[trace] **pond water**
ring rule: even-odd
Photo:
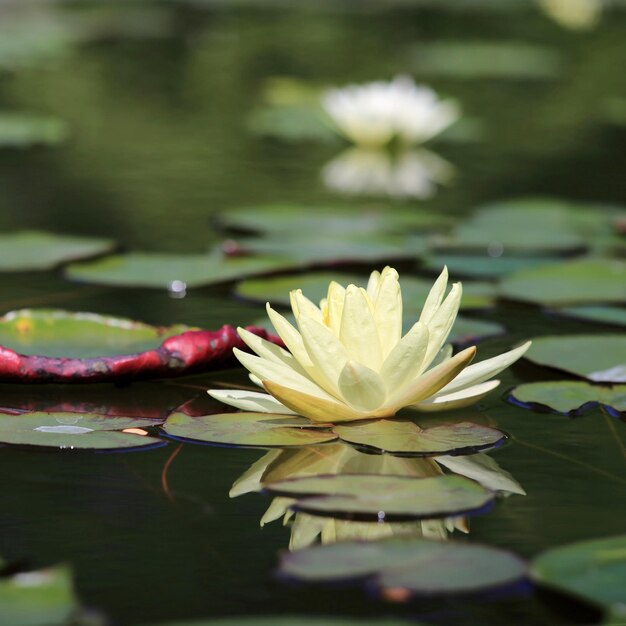
[[[38,32],[36,52],[8,47],[0,66],[0,108],[53,116],[67,123],[69,138],[61,145],[0,149],[0,226],[2,232],[29,229],[113,239],[124,250],[198,254],[227,237],[216,225],[216,215],[237,207],[278,204],[340,207],[357,215],[372,207],[391,213],[409,208],[462,220],[481,204],[527,196],[546,196],[594,204],[600,220],[605,206],[625,203],[623,179],[626,132],[626,87],[623,70],[626,13],[617,5],[592,28],[571,31],[529,3],[463,2],[375,4],[268,6],[205,2],[110,4],[34,5],[22,14],[17,6],[0,7],[0,14]],[[577,601],[524,584],[504,591],[393,603],[382,600],[360,586],[292,584],[276,577],[277,553],[288,548],[290,531],[279,523],[258,526],[271,498],[257,493],[229,499],[231,484],[264,454],[264,450],[170,443],[131,453],[48,451],[3,447],[0,454],[3,504],[0,520],[2,557],[36,567],[70,563],[81,602],[122,626],[147,625],[176,620],[266,614],[407,617],[442,626],[597,624],[599,613]],[[470,518],[470,534],[459,539],[503,547],[527,558],[560,544],[623,533],[626,510],[626,436],[623,422],[597,407],[575,417],[531,410],[505,402],[508,391],[523,382],[572,378],[524,361],[502,374],[502,386],[463,415],[507,432],[510,440],[489,455],[521,484],[526,493],[499,500],[490,512]],[[321,169],[345,147],[340,141],[285,140],[261,135],[254,122],[271,78],[290,77],[316,87],[389,78],[404,72],[461,102],[465,124],[435,146],[438,155],[454,166],[455,177],[428,200],[346,197],[324,186]],[[191,289],[181,299],[158,289],[127,288],[67,281],[59,270],[3,273],[0,290],[3,311],[29,307],[61,308],[127,317],[156,325],[185,324],[211,329],[254,323],[265,315],[261,304],[232,297],[230,283]],[[245,383],[244,371],[236,369],[167,381],[115,386],[66,387],[2,385],[0,405],[35,409],[86,406],[159,417],[218,383]],[[491,357],[532,336],[620,332],[618,327],[554,316],[537,306],[502,300],[490,307],[471,310],[469,317],[503,325],[507,333],[480,341],[479,357]],[[438,273],[404,259],[401,274],[432,278]],[[365,277],[372,263],[349,267]],[[8,63],[9,51],[21,58],[17,68]]]

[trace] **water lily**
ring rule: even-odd
[[[285,414],[299,414],[317,422],[336,422],[389,417],[408,406],[425,412],[469,406],[499,385],[499,380],[489,380],[522,356],[530,346],[529,342],[496,357],[471,365],[477,348],[470,347],[453,356],[451,346],[445,345],[460,306],[462,292],[461,283],[454,284],[447,295],[448,272],[445,268],[430,290],[418,321],[402,336],[403,307],[398,272],[387,266],[382,272],[375,271],[371,275],[366,289],[354,285],[342,286],[334,281],[329,284],[327,296],[318,306],[304,296],[301,290],[292,291],[290,297],[297,328],[267,304],[268,315],[287,350],[239,328],[239,336],[256,355],[234,349],[235,356],[249,371],[253,380],[265,389],[266,393],[243,390],[210,390],[209,394],[220,401],[244,410]]]
[[[381,147],[394,140],[406,145],[412,145],[424,142],[438,134],[459,118],[459,111],[456,103],[450,100],[440,100],[435,92],[427,86],[417,85],[409,76],[398,76],[389,82],[374,82],[361,85],[351,85],[341,88],[327,90],[322,96],[322,106],[339,132],[355,144],[371,147]]]

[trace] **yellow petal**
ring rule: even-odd
[[[418,377],[398,396],[390,398],[387,404],[396,408],[396,410],[419,402],[428,398],[433,395],[458,375],[468,364],[474,357],[477,349],[473,346],[463,351]]]
[[[381,371],[381,375],[386,385],[388,395],[398,392],[408,383],[417,377],[421,370],[421,366],[428,346],[429,331],[426,325],[421,322],[417,322],[392,350],[384,361]]]
[[[492,380],[449,394],[442,394],[441,391],[425,401],[412,405],[413,409],[423,412],[434,412],[462,408],[473,405],[494,389],[499,386],[500,380]]]
[[[326,323],[330,330],[338,337],[339,337],[345,297],[345,288],[335,281],[332,281],[329,286],[326,302],[327,301],[328,318]]]
[[[268,392],[283,404],[300,415],[307,417],[313,421],[326,423],[331,422],[350,421],[367,418],[367,415],[333,399],[324,399],[290,388],[269,380],[263,380],[264,386]]]
[[[373,271],[370,275],[366,289],[369,296],[373,301],[377,298],[380,281],[381,275],[379,271]]]
[[[364,291],[353,285],[349,285],[346,290],[345,300],[340,332],[340,338],[350,357],[375,371],[379,371],[382,363],[379,337],[371,308]]]
[[[369,368],[353,360],[349,360],[345,365],[339,377],[339,388],[344,399],[350,406],[359,411],[372,411],[382,406],[386,397],[386,390],[383,380],[380,375]]]
[[[387,266],[382,273],[378,293],[374,301],[374,318],[380,341],[382,359],[385,359],[394,347],[400,341],[402,334],[402,316],[403,312],[401,290],[397,270]]]
[[[297,321],[300,315],[304,314],[317,320],[318,322],[323,323],[323,316],[320,308],[305,296],[300,289],[290,291],[290,301],[294,315]]]
[[[443,270],[433,285],[427,297],[420,316],[419,321],[420,321],[428,325],[432,317],[440,307],[447,287],[448,277],[448,271],[446,266]]]
[[[248,347],[256,353],[260,357],[272,361],[286,365],[297,371],[303,375],[306,375],[304,370],[299,364],[293,355],[275,344],[268,341],[250,332],[243,328],[239,327],[237,331],[240,337]]]
[[[272,309],[268,302],[266,308],[269,317],[278,335],[283,341],[291,353],[304,369],[308,369],[312,364],[304,346],[300,334],[292,324],[285,318],[277,312]]]
[[[228,405],[246,411],[266,413],[293,414],[291,410],[281,404],[269,394],[245,390],[216,390],[207,390],[208,394],[215,399]]]

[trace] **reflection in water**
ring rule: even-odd
[[[348,195],[427,199],[433,196],[437,190],[437,185],[448,183],[452,178],[454,171],[453,166],[435,153],[427,150],[405,150],[395,154],[388,151],[362,148],[349,148],[329,162],[322,170],[323,181],[329,190]]]
[[[596,26],[601,18],[605,3],[605,0],[537,0],[542,11],[562,27],[574,30],[583,30],[592,28]]]
[[[484,454],[457,457],[443,456],[431,458],[399,457],[388,454],[375,455],[363,453],[343,442],[318,446],[294,449],[278,449],[270,451],[252,465],[233,485],[230,492],[231,497],[261,490],[264,485],[288,479],[325,474],[360,474],[393,475],[418,478],[424,478],[442,475],[445,468],[453,473],[465,476],[502,495],[525,494],[523,488],[491,458]],[[283,517],[283,524],[291,523],[290,549],[298,549],[309,545],[319,538],[323,544],[353,539],[376,540],[392,536],[407,535],[432,539],[445,539],[453,530],[470,531],[465,517],[407,522],[358,522],[315,516],[301,512],[295,513],[288,508],[296,501],[290,498],[276,496],[261,519],[261,526]]]

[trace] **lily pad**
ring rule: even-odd
[[[0,578],[0,623],[4,626],[62,626],[66,625],[77,608],[77,600],[74,594],[71,574],[68,568],[63,566],[35,571],[21,572],[5,578]]]
[[[419,456],[432,456],[446,454],[469,454],[501,444],[507,435],[496,429],[468,422],[445,424],[424,429],[420,428],[415,422],[407,420],[384,420],[334,426],[333,430],[343,441],[394,454],[403,454]]]
[[[308,581],[334,581],[346,579],[365,579],[383,588],[402,588],[425,595],[474,592],[495,587],[504,586],[523,579],[526,575],[526,566],[523,560],[511,553],[495,548],[451,541],[442,542],[419,539],[396,538],[375,542],[365,542],[353,541],[313,547],[282,554],[280,571],[289,576]]]
[[[0,112],[0,147],[24,148],[34,145],[55,145],[63,142],[68,137],[68,129],[65,123],[58,119],[50,117],[40,116],[17,112]]]
[[[600,405],[604,407],[611,413],[616,415],[626,411],[626,385],[618,385],[609,387],[594,385],[580,381],[549,381],[545,382],[530,383],[518,386],[511,393],[511,398],[514,403],[531,408],[535,405],[545,406],[557,412],[567,414],[577,414],[593,406]]]
[[[236,617],[212,620],[208,620],[160,623],[153,626],[429,626],[422,622],[383,619],[367,620],[362,619],[354,620],[329,617],[306,617],[295,615],[290,616],[248,617]]]
[[[135,432],[121,432],[128,429],[143,429],[155,425],[155,420],[127,417],[113,417],[99,414],[55,413],[36,412],[17,415],[0,415],[0,443],[30,446],[38,446],[63,449],[105,450],[140,447],[158,444],[162,440]]]
[[[265,487],[271,494],[298,499],[292,508],[316,515],[350,519],[400,521],[414,519],[433,519],[478,512],[492,501],[496,495],[474,481],[458,476],[440,476],[416,479],[411,477],[363,474],[328,474],[274,482]]]
[[[558,314],[601,324],[626,326],[626,308],[603,306],[577,306],[573,307],[563,307],[553,311]]]
[[[536,582],[590,601],[606,609],[609,613],[624,619],[626,615],[626,535],[617,536],[576,543],[548,550],[534,559],[531,564],[531,576]],[[624,623],[620,620],[606,622],[614,624]]]
[[[427,257],[426,268],[437,271],[445,265],[452,275],[465,276],[470,276],[485,279],[499,278],[515,271],[546,265],[554,261],[554,257],[530,256],[517,256],[504,254],[497,245],[490,250],[494,256],[474,254],[437,254]]]
[[[226,326],[217,331],[205,331],[181,325],[166,327],[155,327],[123,318],[108,317],[90,313],[76,313],[52,309],[13,311],[0,318],[0,381],[23,382],[97,382],[130,378],[171,377],[225,365],[231,360],[233,347],[244,347],[234,328]],[[251,328],[253,332],[267,336],[264,330]]]
[[[294,289],[301,289],[306,296],[314,302],[318,302],[326,296],[329,283],[334,280],[344,285],[353,284],[364,286],[368,280],[360,276],[331,272],[315,272],[304,275],[298,275],[250,279],[237,284],[235,291],[236,295],[243,298],[264,303],[268,301],[274,305],[289,306],[289,292]],[[432,286],[432,281],[417,278],[405,277],[402,281],[402,292],[406,310],[415,310],[416,315],[423,304]],[[487,283],[467,282],[463,284],[464,292],[461,308],[469,309],[489,306],[493,303],[494,295],[494,288]]]
[[[545,305],[558,306],[599,302],[608,303],[626,303],[626,262],[612,259],[581,259],[517,272],[504,279],[499,290],[501,296],[514,300],[520,300]]]
[[[191,288],[239,280],[245,277],[265,274],[277,270],[294,266],[282,259],[251,257],[224,257],[214,253],[208,254],[191,254],[185,255],[158,253],[139,252],[109,257],[89,263],[71,264],[64,273],[69,279],[87,283],[127,287],[139,287],[169,289],[178,284]]]
[[[252,133],[265,137],[269,137],[289,142],[313,141],[328,143],[339,143],[339,137],[325,121],[325,117],[319,107],[310,106],[305,104],[292,104],[277,106],[265,106],[254,111],[248,120],[248,128]]]
[[[52,269],[63,263],[100,255],[111,251],[115,245],[113,241],[105,239],[64,235],[35,231],[21,231],[7,234],[0,234],[0,271],[5,272],[28,271],[35,271]]]
[[[274,447],[307,446],[337,440],[336,435],[301,417],[264,413],[241,412],[235,413],[215,414],[195,417],[182,413],[175,413],[169,416],[163,425],[165,432],[171,436],[188,440],[221,445],[261,447]]]
[[[595,382],[614,383],[626,382],[626,334],[603,335],[546,336],[533,339],[533,344],[524,357],[540,365],[555,368]]]

